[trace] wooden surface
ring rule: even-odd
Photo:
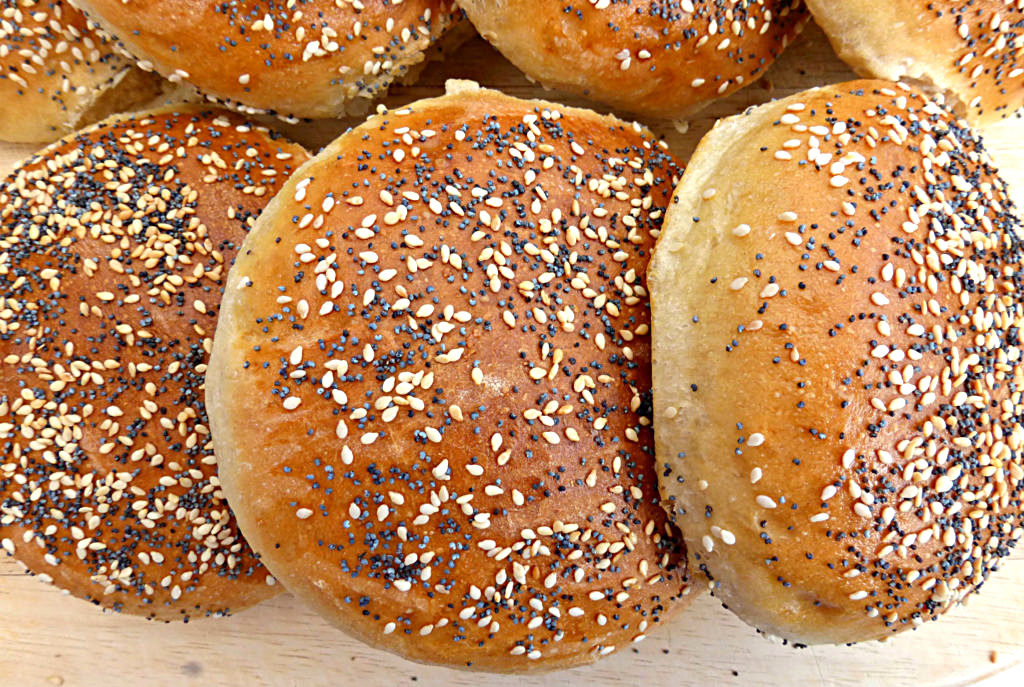
[[[12,560],[0,557],[0,687],[47,685],[232,685],[433,686],[493,685],[497,687],[531,687],[561,682],[565,687],[613,685],[628,681],[647,687],[741,685],[931,686],[976,684],[1004,687],[1024,685],[1024,549],[1018,551],[978,596],[943,620],[889,641],[853,647],[822,647],[800,650],[766,641],[705,595],[675,621],[653,633],[646,642],[591,666],[552,676],[492,677],[418,665],[367,647],[338,633],[287,595],[232,618],[177,625],[160,625],[133,618],[106,614],[22,574]],[[762,81],[708,108],[685,127],[669,122],[646,122],[667,138],[676,154],[684,160],[717,117],[818,84],[841,81],[853,76],[837,59],[818,30],[812,27]],[[431,66],[416,85],[394,89],[389,106],[440,93],[446,77],[470,78],[520,97],[542,97],[581,105],[586,102],[535,87],[482,41],[474,40],[444,63]],[[987,144],[1006,177],[1024,192],[1024,121],[1014,119],[986,131]],[[314,148],[351,124],[352,120],[281,128]],[[33,148],[0,144],[0,171],[6,172]],[[1024,208],[1024,194],[1018,192],[1016,202]]]

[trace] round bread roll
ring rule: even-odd
[[[244,532],[275,576],[332,623],[377,646],[416,660],[494,671],[542,670],[585,663],[641,638],[688,598],[684,549],[659,500],[649,416],[648,307],[643,274],[679,169],[665,146],[637,125],[553,104],[517,100],[466,82],[450,82],[449,95],[376,116],[331,144],[293,177],[260,218],[230,275],[206,389],[225,488]]]
[[[95,31],[93,25],[77,10],[63,0],[3,0],[0,24],[0,140],[20,142],[49,142],[118,111],[130,109],[158,96],[161,90],[160,79],[133,67],[130,61],[116,54],[111,43]]]
[[[231,260],[260,210],[307,155],[301,148],[226,112],[185,107],[108,120],[52,145],[20,165],[0,189],[0,547],[46,581],[105,608],[163,620],[187,619],[238,611],[275,594],[278,588],[241,536],[219,486],[204,405],[204,375],[223,283]]]
[[[548,87],[566,90],[623,110],[654,117],[681,118],[759,78],[803,28],[809,16],[801,0],[617,0],[574,0],[565,3],[548,0],[457,0],[480,33],[531,78]]]
[[[263,112],[300,117],[334,117],[365,111],[372,100],[384,95],[391,82],[418,74],[429,50],[461,15],[450,0],[293,0],[287,3],[250,0],[227,3],[216,0],[75,0],[76,4],[112,34],[146,69],[153,69],[173,81],[191,83],[210,98],[249,113]]]
[[[843,643],[880,638],[936,618],[984,583],[1022,534],[1021,399],[1021,227],[1006,189],[976,135],[944,109],[910,87],[879,81],[858,81],[801,93],[719,122],[700,144],[676,193],[648,275],[652,297],[655,431],[659,461],[667,464],[661,487],[682,519],[692,564],[714,579],[714,592],[730,610],[766,633],[800,643]]]
[[[861,75],[894,80],[913,80],[924,86],[944,91],[959,113],[976,125],[985,125],[1009,116],[1024,105],[1024,4],[1017,0],[892,0],[882,3],[872,0],[806,0],[816,21],[824,30],[839,56]]]

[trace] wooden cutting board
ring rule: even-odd
[[[231,618],[164,626],[135,618],[106,614],[22,574],[12,560],[0,557],[0,686],[73,685],[273,685],[391,687],[398,685],[527,687],[563,683],[566,687],[616,685],[626,682],[677,687],[730,685],[943,686],[974,684],[1014,687],[1024,684],[1024,549],[1020,549],[980,594],[942,620],[884,643],[798,650],[765,640],[705,594],[687,611],[634,649],[625,650],[593,666],[551,676],[495,677],[417,665],[368,647],[337,632],[287,595]],[[666,121],[646,122],[667,138],[677,156],[684,160],[717,118],[812,86],[851,79],[854,75],[837,59],[820,32],[812,26],[761,81],[704,111],[686,126]],[[583,106],[588,102],[535,87],[479,38],[469,43],[444,63],[431,66],[416,85],[394,89],[387,102],[391,107],[441,93],[445,78],[470,78],[520,97],[542,97]],[[1002,123],[986,131],[987,144],[1006,178],[1017,187],[1016,203],[1024,208],[1024,119]],[[278,127],[312,148],[323,145],[355,120]],[[32,152],[33,146],[0,145],[0,172],[6,173],[16,161]]]

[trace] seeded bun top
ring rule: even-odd
[[[654,320],[655,428],[659,458],[672,472],[661,484],[682,519],[692,563],[715,579],[715,593],[733,611],[763,631],[802,643],[840,643],[879,638],[937,617],[983,583],[1021,535],[1022,366],[1018,332],[1022,319],[1020,226],[1005,187],[974,133],[915,90],[880,81],[858,81],[805,92],[721,121],[701,143],[679,187],[649,272]]]
[[[302,117],[338,117],[352,110],[364,111],[370,100],[383,95],[391,83],[406,76],[423,62],[430,47],[459,16],[451,0],[345,0],[294,0],[274,3],[247,1],[226,3],[215,0],[75,0],[84,11],[114,36],[142,65],[178,82],[188,82],[212,98],[247,112],[257,111]]]
[[[521,100],[454,81],[448,95],[374,117],[337,140],[297,173],[264,213],[232,271],[210,371],[209,398],[224,484],[244,531],[276,576],[332,622],[375,645],[417,660],[495,671],[528,671],[581,664],[640,639],[683,601],[687,589],[684,551],[659,502],[649,417],[648,308],[643,274],[679,169],[662,144],[637,125],[547,103]]]
[[[623,110],[649,116],[681,118],[759,78],[803,28],[809,16],[802,0],[615,0],[565,0],[457,0],[481,34],[530,77],[549,87],[564,89]]]
[[[1024,105],[1024,4],[1017,0],[892,0],[882,3],[872,0],[806,0],[817,22],[825,31],[840,57],[863,75],[893,80],[914,80],[943,91],[957,100],[957,110],[976,125],[988,124],[1011,115]]]
[[[116,54],[112,43],[97,33],[84,15],[63,0],[6,0],[0,8],[0,140],[23,142],[49,142],[121,109],[127,109],[157,95],[160,89],[157,78],[145,75],[133,67],[128,59]]]
[[[265,203],[306,156],[301,148],[225,112],[180,108],[107,121],[56,143],[23,163],[0,188],[0,538],[1,547],[41,577],[74,594],[107,608],[164,620],[184,619],[239,610],[276,593],[270,577],[241,537],[220,490],[203,401],[203,378],[226,271],[246,232]]]

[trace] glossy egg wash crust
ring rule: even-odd
[[[1022,264],[1020,225],[1006,189],[976,135],[946,110],[909,87],[878,81],[860,81],[804,92],[720,122],[700,145],[674,198],[651,268],[656,435],[659,458],[672,473],[661,485],[682,518],[693,564],[715,579],[715,592],[729,608],[763,631],[802,643],[847,642],[883,637],[934,619],[981,586],[1021,536],[1022,369],[1020,348]]]
[[[64,0],[3,0],[0,4],[0,140],[27,142],[49,142],[106,116],[121,108],[128,108],[158,95],[160,88],[157,78],[146,75],[132,66],[131,61],[116,53],[113,43],[100,35],[83,15]]]
[[[1024,106],[1024,0],[890,0],[884,3],[873,0],[807,0],[808,5],[839,55],[861,74],[890,80],[911,79],[955,97],[958,110],[976,125],[984,125],[1012,115]]]
[[[217,0],[76,0],[76,4],[118,40],[126,51],[137,58],[143,68],[154,70],[173,81],[192,84],[209,98],[245,112],[261,112],[300,117],[337,117],[352,112],[365,112],[371,100],[383,96],[392,82],[416,76],[430,49],[461,16],[451,0],[247,0],[224,2]]]
[[[225,112],[185,108],[110,120],[51,145],[19,166],[0,189],[0,546],[41,578],[105,608],[171,621],[236,611],[276,594],[273,580],[241,537],[220,489],[203,400],[205,372],[224,279],[239,245],[261,209],[307,156],[301,148]]]
[[[481,34],[524,72],[547,87],[562,89],[623,110],[656,117],[682,118],[698,110],[709,101],[727,95],[758,79],[806,24],[809,14],[801,0],[457,0]]]
[[[649,316],[643,274],[679,169],[662,143],[637,125],[543,102],[517,100],[467,83],[450,82],[449,95],[378,115],[333,143],[294,176],[262,216],[233,269],[212,359],[208,392],[226,490],[247,536],[276,576],[335,624],[376,645],[418,660],[496,671],[538,670],[584,663],[641,639],[687,599],[685,552],[659,501],[650,425]]]

